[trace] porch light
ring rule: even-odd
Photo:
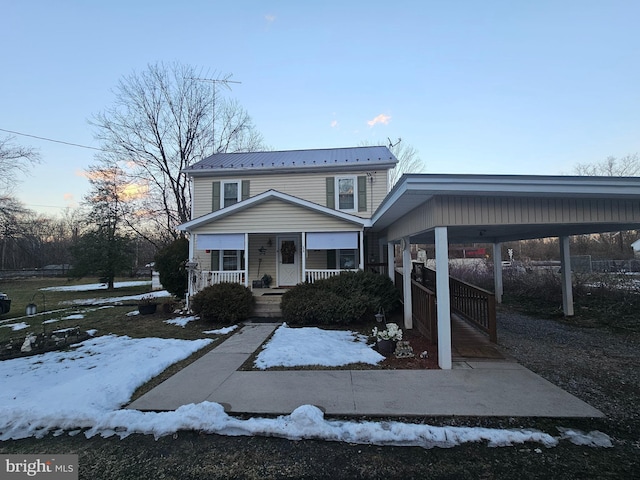
[[[32,316],[36,314],[37,312],[37,305],[33,303],[29,303],[26,307],[26,315],[28,316]]]

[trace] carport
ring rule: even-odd
[[[402,270],[409,273],[411,267],[410,244],[435,244],[437,300],[438,362],[441,369],[450,369],[452,365],[448,254],[448,244],[492,243],[493,248],[496,299],[500,303],[502,294],[502,277],[501,248],[502,242],[553,237],[559,237],[562,279],[563,305],[565,315],[573,316],[573,301],[570,262],[569,236],[640,229],[640,178],[628,177],[471,175],[405,174],[386,197],[372,218],[372,228],[389,247],[389,272],[394,272],[394,244],[401,244],[403,253]],[[404,275],[404,328],[412,328],[410,275]]]

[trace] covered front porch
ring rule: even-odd
[[[328,278],[346,271],[354,271],[364,268],[364,231],[324,232],[307,232],[195,234],[194,250],[189,256],[196,261],[190,262],[190,284],[189,293],[193,294],[208,286],[223,282],[239,283],[252,288],[287,288],[303,282],[313,283],[318,280]]]
[[[279,192],[271,190],[195,219],[180,226],[181,230],[189,234],[189,296],[208,286],[223,282],[240,283],[248,287],[262,288],[267,287],[286,288],[305,282],[313,282],[347,271],[363,269],[365,265],[365,228],[370,225],[370,220],[326,207]]]

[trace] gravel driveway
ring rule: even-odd
[[[538,444],[499,448],[490,448],[483,444],[467,444],[449,449],[425,449],[410,447],[384,447],[313,441],[290,441],[276,438],[230,437],[183,432],[156,440],[149,436],[134,435],[121,440],[62,435],[57,437],[0,442],[0,453],[78,453],[80,457],[80,479],[181,479],[233,478],[244,479],[291,478],[350,478],[509,479],[552,478],[565,479],[636,478],[640,467],[640,427],[639,334],[631,332],[613,332],[600,328],[581,328],[561,321],[533,319],[513,312],[500,311],[498,333],[501,348],[524,365],[605,413],[606,419],[450,418],[414,418],[401,420],[439,425],[462,425],[507,428],[537,428],[557,436],[557,426],[599,431],[612,436],[614,448],[592,448],[563,442],[557,447],[542,450]]]

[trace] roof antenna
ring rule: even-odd
[[[394,145],[393,143],[389,137],[388,136],[389,143],[388,148],[390,149],[396,146],[401,142],[401,138],[398,138],[398,140]]]
[[[230,83],[239,84],[242,82],[230,80],[233,74],[229,74],[222,78],[192,78],[192,80],[200,81],[204,82],[208,82],[212,84],[213,96],[212,108],[213,112],[212,123],[212,138],[213,154],[220,153],[216,151],[215,144],[215,109],[217,88],[217,84],[221,84],[231,91]]]

